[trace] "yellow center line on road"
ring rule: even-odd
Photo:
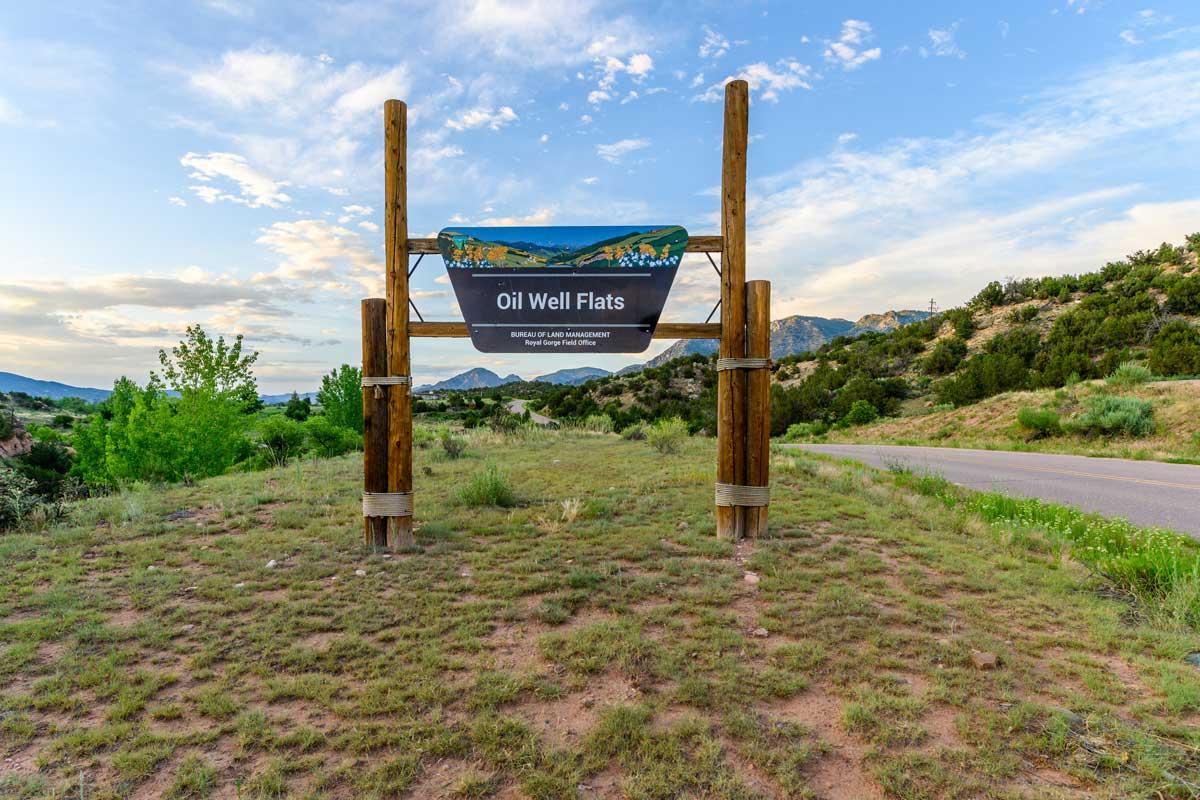
[[[1059,468],[1004,464],[1002,468],[1057,474],[1069,476],[1093,478],[1180,489],[1200,491],[1200,484],[1186,484],[1160,480],[1089,472]],[[946,461],[950,461],[978,466],[990,467],[993,465],[983,464],[976,460],[939,456]]]

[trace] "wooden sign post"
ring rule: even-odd
[[[731,539],[765,534],[769,496],[769,372],[770,294],[768,281],[746,282],[746,194],[749,90],[745,80],[726,84],[722,172],[721,236],[689,236],[686,253],[720,253],[720,323],[659,323],[652,332],[655,339],[718,339],[717,479],[715,490],[717,535]],[[385,210],[386,300],[363,300],[364,538],[368,547],[408,548],[415,543],[413,530],[411,338],[466,338],[471,335],[466,322],[411,321],[410,256],[439,253],[437,239],[408,239],[407,188],[407,106],[400,100],[385,102]]]

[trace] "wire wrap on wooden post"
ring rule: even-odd
[[[375,397],[378,399],[383,397],[382,386],[405,385],[410,384],[411,380],[410,376],[364,376],[360,379],[362,388],[374,387],[375,391]]]
[[[717,482],[715,486],[715,503],[719,506],[762,507],[769,505],[770,489],[765,486],[747,486],[728,484]]]
[[[765,358],[729,357],[718,358],[716,362],[716,369],[719,371],[739,369],[757,369],[768,368],[771,359]]]
[[[413,513],[413,496],[411,492],[390,492],[384,493],[364,492],[362,497],[363,517],[411,517]]]

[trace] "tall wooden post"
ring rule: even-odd
[[[721,319],[722,329],[719,351],[719,358],[742,358],[746,357],[745,252],[746,158],[748,135],[748,84],[741,79],[726,84],[725,100],[722,175],[722,200]],[[730,485],[744,485],[746,473],[746,377],[743,369],[727,369],[718,372],[718,459],[717,482]],[[742,538],[745,531],[745,509],[736,505],[718,505],[716,509],[717,536],[734,539]]]
[[[765,363],[770,357],[770,282],[762,280],[747,281],[746,305],[747,325],[747,357],[751,359],[764,359],[764,366],[747,370],[747,469],[746,486],[769,487],[770,443],[770,368]],[[746,535],[754,537],[765,535],[767,528],[768,506],[764,505],[746,507]]]
[[[386,493],[388,489],[388,402],[383,387],[366,386],[362,388],[363,428],[364,487],[366,493]],[[387,375],[387,317],[386,300],[379,298],[363,299],[361,304],[362,318],[362,374],[364,378],[383,377]],[[369,548],[385,547],[387,543],[387,518],[364,515],[364,544]]]
[[[385,102],[385,206],[386,293],[389,376],[410,376],[408,251],[407,188],[407,106],[397,99]],[[388,492],[412,494],[412,421],[411,382],[388,386]],[[411,546],[414,542],[411,516],[388,517],[388,544],[394,548]]]

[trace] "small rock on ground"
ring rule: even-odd
[[[999,659],[996,654],[988,652],[972,651],[970,657],[973,666],[977,669],[983,671],[996,669],[999,665]]]

